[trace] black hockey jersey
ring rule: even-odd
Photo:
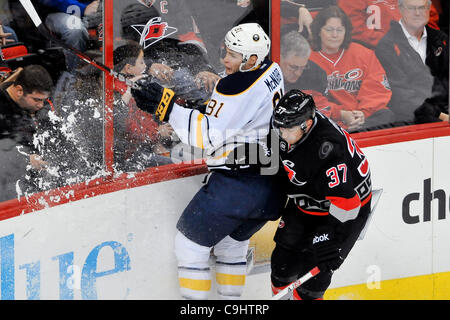
[[[280,140],[280,164],[286,172],[289,181],[285,181],[286,191],[293,211],[297,211],[299,215],[316,216],[332,216],[338,220],[329,218],[325,221],[332,220],[338,224],[356,219],[361,208],[370,202],[371,196],[371,182],[369,165],[367,158],[348,133],[318,111],[313,124],[308,133],[293,147]]]

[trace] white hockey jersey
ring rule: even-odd
[[[236,72],[218,81],[204,113],[200,113],[198,110],[188,109],[175,104],[169,118],[169,122],[183,143],[206,150],[206,163],[210,169],[230,169],[225,165],[228,156],[234,149],[244,144],[259,144],[266,138],[270,128],[269,124],[274,107],[284,92],[284,82],[282,72],[278,64],[267,59],[256,70],[245,72]]]

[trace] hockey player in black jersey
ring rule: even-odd
[[[365,155],[346,131],[316,110],[313,97],[298,90],[291,90],[281,98],[273,113],[272,126],[279,133],[280,143],[280,171],[283,166],[287,174],[283,184],[288,199],[274,238],[276,245],[271,258],[271,271],[272,290],[275,294],[317,265],[320,269],[320,273],[296,289],[293,294],[293,300],[321,299],[330,284],[333,273],[343,262],[352,248],[365,224],[370,212],[372,192],[369,164]]]

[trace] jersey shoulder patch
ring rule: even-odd
[[[314,144],[317,151],[317,155],[319,160],[325,161],[329,161],[333,159],[342,155],[342,143],[344,143],[344,138],[343,134],[339,131],[339,127],[331,122],[329,119],[318,112],[317,115],[318,125],[320,130],[311,138],[314,138]]]
[[[332,152],[334,148],[334,144],[332,142],[328,141],[323,141],[319,148],[319,152],[318,153],[319,159],[323,160],[327,158]]]
[[[216,87],[216,91],[220,94],[225,95],[237,95],[242,93],[255,84],[260,77],[274,64],[270,60],[266,60],[262,63],[261,67],[253,71],[247,72],[237,72],[227,76],[219,81]]]

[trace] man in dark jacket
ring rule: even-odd
[[[390,106],[396,117],[396,121],[402,124],[422,123],[440,121],[448,121],[448,78],[449,72],[448,63],[449,59],[448,42],[448,36],[444,33],[427,26],[429,16],[431,1],[427,0],[404,0],[399,2],[399,6],[402,17],[399,21],[392,21],[390,31],[380,41],[375,51],[387,74],[392,91]]]
[[[51,78],[47,71],[41,66],[32,65],[27,67],[20,73],[15,82],[9,82],[3,83],[0,87],[0,152],[2,155],[2,161],[0,164],[0,201],[14,198],[18,189],[14,184],[25,175],[28,164],[34,169],[39,170],[45,166],[45,162],[40,157],[33,141],[41,115],[45,109],[45,102],[49,96],[53,86]]]
[[[285,82],[285,87],[287,91],[293,89],[299,89],[303,91],[311,91],[307,93],[314,95],[315,100],[317,95],[325,96],[327,92],[327,75],[323,69],[309,59],[311,52],[310,46],[307,40],[298,32],[294,30],[287,33],[281,38],[281,53],[280,66],[282,69]]]

